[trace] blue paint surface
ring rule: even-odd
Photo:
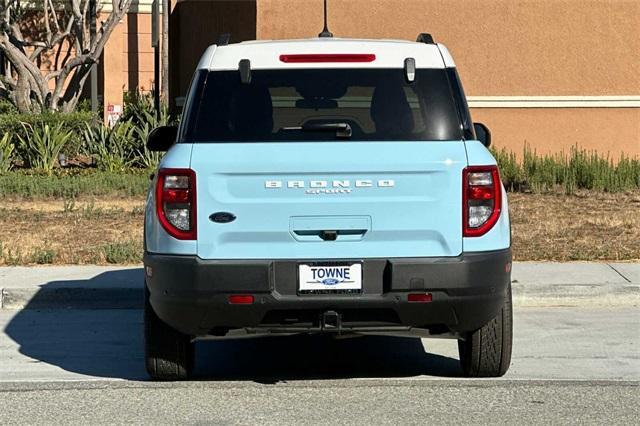
[[[456,256],[465,251],[495,250],[509,246],[509,224],[505,194],[503,213],[497,225],[483,237],[462,239],[462,169],[468,165],[496,164],[485,146],[476,141],[412,142],[214,143],[177,144],[165,156],[160,167],[190,167],[196,172],[198,241],[179,241],[167,235],[155,219],[153,192],[148,197],[145,237],[148,250],[155,253],[195,254],[204,259],[345,259]],[[238,218],[231,223],[215,223],[208,218],[215,212],[230,212]],[[334,242],[323,239],[323,231],[337,231]]]

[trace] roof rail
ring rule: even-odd
[[[416,41],[419,43],[431,44],[435,44],[434,40],[431,34],[427,33],[422,33],[420,34],[419,34]]]
[[[231,34],[229,33],[222,33],[219,37],[217,44],[219,46],[225,46],[229,44],[231,38]]]

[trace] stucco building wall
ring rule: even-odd
[[[429,32],[452,52],[469,95],[611,95],[640,94],[640,34],[637,29],[640,18],[640,1],[604,0],[596,1],[568,0],[329,0],[329,19],[331,31],[338,37],[414,39],[420,32]],[[322,0],[259,0],[257,14],[257,38],[264,39],[301,38],[316,36],[322,29]]]
[[[495,145],[521,153],[525,143],[540,153],[566,151],[575,145],[618,157],[621,153],[640,157],[640,33],[637,28],[640,17],[640,1],[634,0],[329,0],[329,28],[338,37],[415,39],[419,32],[430,32],[436,40],[444,43],[453,54],[471,104],[474,120],[484,122],[492,129]],[[170,96],[173,107],[177,98],[185,95],[194,68],[203,50],[216,41],[221,33],[231,32],[233,42],[251,39],[315,38],[322,28],[322,0],[174,0],[170,27]],[[149,0],[141,0],[140,6],[130,13],[113,35],[105,52],[105,105],[113,99],[121,102],[123,90],[148,89],[152,86],[153,56],[150,44]]]
[[[147,92],[153,90],[154,76],[154,55],[151,43],[151,18],[150,9],[144,8],[142,10],[134,9],[134,12],[127,14],[114,30],[104,50],[103,57],[100,67],[100,73],[102,77],[104,88],[104,110],[106,117],[110,106],[123,106],[123,92],[140,90]]]

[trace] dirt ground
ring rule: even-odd
[[[82,200],[18,201],[2,200],[0,206],[0,264],[9,265],[44,264],[96,264],[113,263],[120,264],[137,263],[141,260],[144,200],[136,198],[122,199],[108,200]],[[577,195],[544,195],[513,193],[509,195],[513,239],[514,259],[522,261],[614,260],[619,261],[640,260],[640,192],[624,194],[585,193]]]
[[[605,260],[628,261],[640,259],[640,192],[625,194],[609,194],[584,192],[578,195],[559,195],[509,194],[514,256],[516,260],[532,260],[538,261]]]
[[[88,200],[71,202],[62,200],[40,201],[3,201],[0,210],[0,264],[11,265],[36,264],[99,264],[110,263],[121,264],[136,263],[141,260],[144,199],[118,199],[96,201]]]

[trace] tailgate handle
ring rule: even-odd
[[[306,242],[331,242],[335,241],[339,242],[358,241],[362,240],[371,228],[371,217],[367,216],[299,216],[290,218],[290,230],[291,234],[297,241]]]
[[[361,240],[366,233],[368,229],[350,229],[346,230],[294,230],[293,233],[297,236],[299,240],[306,241],[354,241]]]

